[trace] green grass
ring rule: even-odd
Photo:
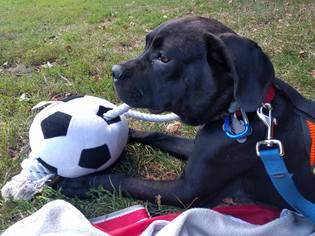
[[[144,37],[146,33],[167,19],[188,14],[194,14],[213,17],[223,22],[239,33],[256,41],[271,57],[278,77],[290,83],[308,98],[315,98],[315,80],[311,75],[314,65],[315,50],[314,19],[315,4],[310,0],[273,1],[269,0],[261,1],[239,0],[228,1],[212,0],[189,0],[184,2],[179,0],[136,0],[132,1],[122,0],[93,1],[79,0],[59,0],[55,1],[41,0],[0,0],[0,188],[11,177],[20,171],[19,163],[29,154],[28,129],[35,114],[29,109],[40,101],[50,99],[55,96],[63,97],[69,94],[89,94],[102,97],[116,103],[120,102],[116,97],[111,81],[111,65],[132,58],[142,50],[144,45]],[[127,156],[120,161],[113,171],[157,179],[173,178],[181,172],[183,164],[163,153],[144,146],[135,144],[128,146]],[[49,201],[65,197],[47,187],[43,194],[38,196],[33,201],[6,202],[0,199],[0,229],[4,229],[13,223],[33,212]],[[141,202],[133,199],[122,197],[119,192],[112,194],[97,189],[100,197],[87,201],[75,199],[67,199],[90,217],[120,209]],[[145,129],[164,130],[166,126],[135,121],[131,121],[129,126]],[[153,214],[176,210],[175,208],[143,202]],[[180,130],[182,135],[191,136],[196,132],[194,128],[183,126]],[[47,69],[41,67],[49,61],[54,67]],[[20,100],[22,94],[26,95],[27,99]],[[61,78],[66,77],[70,83]]]

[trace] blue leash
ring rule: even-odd
[[[292,179],[292,174],[288,172],[288,171],[282,157],[280,155],[278,148],[274,148],[267,150],[260,150],[260,157],[271,180],[274,186],[278,192],[286,202],[296,210],[306,217],[310,219],[315,224],[315,204],[309,201],[303,197],[297,188]]]
[[[282,144],[280,140],[273,139],[273,127],[276,121],[272,118],[271,113],[272,108],[269,103],[265,103],[262,107],[258,108],[257,113],[258,116],[268,128],[267,139],[256,143],[256,154],[260,157],[271,180],[274,186],[283,199],[296,210],[315,223],[315,204],[309,201],[303,197],[297,188],[292,179],[292,175],[293,174],[289,173],[283,160],[284,153]],[[268,109],[268,115],[264,115],[263,109]],[[270,149],[262,149],[261,146],[266,146]]]

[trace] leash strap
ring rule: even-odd
[[[275,118],[272,115],[272,107],[270,103],[264,103],[261,107],[257,109],[257,114],[259,118],[268,128],[267,133],[267,139],[260,141],[256,143],[256,150],[257,156],[261,159],[263,163],[267,173],[271,180],[278,193],[281,195],[284,200],[296,210],[315,223],[315,204],[304,198],[299,191],[296,186],[292,178],[292,174],[288,172],[284,161],[283,160],[284,153],[284,149],[282,144],[280,140],[274,139],[273,130],[275,124],[277,123]],[[267,114],[264,112],[267,111]]]
[[[308,218],[315,224],[315,204],[309,201],[302,196],[298,190],[292,179],[292,174],[288,172],[288,171],[282,157],[280,155],[279,149],[274,148],[272,149],[264,150],[260,150],[260,157],[271,180],[275,188],[285,201],[289,204],[296,210]]]

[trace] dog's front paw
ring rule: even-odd
[[[129,129],[128,137],[128,141],[129,143],[136,142],[140,142],[147,136],[147,132],[137,130],[133,129]]]
[[[54,186],[57,190],[61,190],[61,193],[69,197],[74,197],[76,196],[80,198],[86,198],[90,197],[87,194],[90,188],[94,187],[92,183],[95,176],[82,176],[84,177],[72,178],[64,178]]]

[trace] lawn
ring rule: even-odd
[[[111,66],[115,64],[133,57],[143,50],[145,34],[164,21],[176,17],[191,14],[213,17],[223,22],[240,34],[256,41],[269,55],[275,67],[277,76],[291,84],[307,97],[315,100],[315,50],[314,17],[315,5],[312,0],[271,1],[233,0],[228,1],[212,0],[149,0],[102,0],[58,0],[54,1],[42,0],[0,0],[0,187],[20,170],[19,163],[29,154],[28,129],[35,115],[30,108],[41,101],[66,97],[70,95],[88,94],[105,98],[117,104],[121,103],[115,94],[111,80]],[[66,198],[59,193],[47,187],[42,194],[37,196],[31,201],[5,201],[0,198],[0,230],[33,212],[49,201],[59,198],[67,199],[82,211],[89,218],[139,203],[145,204],[153,215],[176,210],[176,208],[145,202],[123,197],[118,192],[113,194],[101,190],[96,190],[101,197],[86,201]],[[113,171],[155,179],[176,178],[185,164],[147,146],[135,144],[127,146],[127,155],[118,162]],[[130,120],[130,126],[142,129],[166,131],[166,124],[159,125]],[[195,128],[183,125],[178,131],[180,135],[191,136],[195,133]]]

